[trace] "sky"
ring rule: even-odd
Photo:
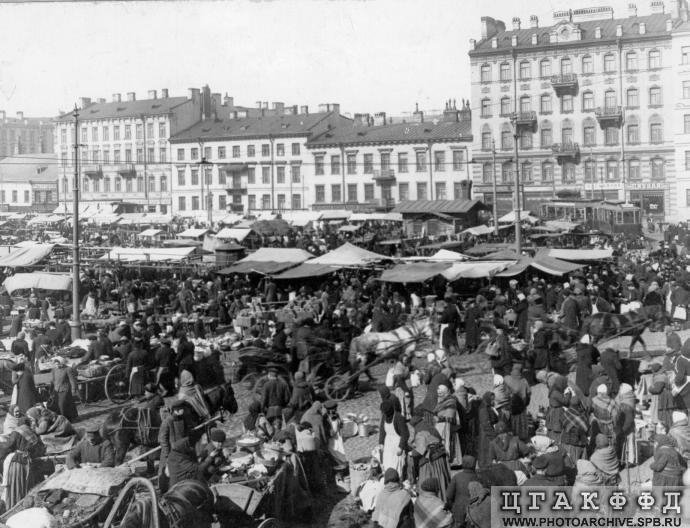
[[[0,109],[12,115],[21,110],[26,116],[49,117],[72,108],[81,96],[111,100],[114,93],[136,92],[138,99],[145,98],[148,90],[168,88],[171,96],[186,95],[188,88],[209,85],[212,91],[233,96],[237,105],[254,106],[257,100],[315,107],[322,103],[340,103],[342,113],[377,112],[399,115],[414,110],[415,102],[424,110],[441,109],[447,99],[470,98],[468,40],[480,37],[480,17],[489,16],[502,19],[510,29],[513,16],[520,16],[525,28],[532,14],[539,16],[541,26],[549,24],[554,10],[605,5],[613,6],[616,16],[625,16],[628,0],[574,3],[570,0],[243,0],[9,3],[0,3]],[[649,12],[649,0],[638,2],[640,16]]]

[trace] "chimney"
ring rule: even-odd
[[[81,97],[79,101],[79,105],[81,109],[88,107],[90,104],[91,106],[91,98],[87,97]]]
[[[354,116],[354,121],[353,126],[358,127],[365,127],[369,125],[369,114],[361,113],[356,113]]]
[[[293,105],[288,107],[287,107],[285,111],[285,115],[298,115],[299,111],[298,105]]]
[[[477,41],[478,40],[474,39],[475,38],[469,40],[471,49],[476,49]]]
[[[602,37],[601,28],[597,26],[595,29],[595,39],[601,39]]]
[[[212,118],[212,101],[210,89],[208,85],[205,85],[201,91],[201,102],[202,120],[206,120]]]
[[[416,103],[415,106],[415,110],[412,115],[412,121],[415,122],[423,123],[424,121],[424,112],[419,110],[418,103]]]
[[[505,30],[505,25],[502,21],[493,19],[495,18],[484,16],[486,17],[481,17],[481,36],[483,40],[494,37],[497,34]]]
[[[128,92],[127,95],[127,101],[133,102],[131,101],[136,101],[136,93],[134,92]]]
[[[188,91],[188,98],[194,102],[196,103],[200,102],[200,89],[196,88],[189,88]]]
[[[498,48],[498,39],[497,37],[493,37],[491,40],[492,49],[493,48]]]
[[[512,27],[514,31],[520,30],[521,28],[521,19],[518,17],[513,17],[512,22]]]
[[[323,113],[328,112],[328,104],[319,104],[318,107],[318,113]]]
[[[223,99],[223,104],[226,106],[231,108],[234,107],[234,97],[229,96],[228,97],[227,92]]]
[[[538,43],[538,35],[535,33],[533,33],[531,37],[531,41],[532,45],[537,45]]]
[[[455,100],[448,100],[445,105],[445,109],[443,113],[442,121],[447,122],[460,122],[459,116],[459,112],[456,107],[456,103]]]
[[[212,93],[211,96],[212,103],[212,107],[215,112],[222,106],[222,95],[219,93]]]
[[[621,37],[623,34],[623,32],[622,25],[618,24],[620,25],[616,25],[616,35],[617,37]]]
[[[299,114],[309,114],[309,107],[305,105],[304,106],[300,106]]]
[[[148,93],[148,99],[157,99],[157,90],[149,90]]]
[[[112,102],[121,102],[121,95],[120,93],[116,93],[112,95]]]
[[[466,122],[471,123],[471,113],[472,113],[469,99],[463,101],[465,102],[461,106],[459,113],[459,118],[460,122]]]
[[[24,116],[23,111],[18,111],[17,110],[16,115],[17,120],[21,120],[20,121],[24,119]]]
[[[282,115],[284,114],[285,106],[283,102],[273,102],[273,109],[276,115]]]
[[[161,99],[167,99],[168,97],[168,89],[166,88],[161,88]]]
[[[646,23],[642,22],[639,25],[639,34],[642,35],[646,34]]]
[[[663,0],[652,0],[650,4],[650,10],[652,14],[662,14],[665,12],[665,8]]]
[[[98,98],[97,101],[98,104],[104,104],[106,101],[106,99],[104,98]]]
[[[637,17],[637,8],[636,4],[632,3],[629,3],[627,8],[629,17]]]
[[[374,126],[383,126],[383,125],[387,124],[386,116],[385,112],[374,113]]]
[[[538,17],[535,15],[531,15],[530,18],[530,28],[538,28],[539,26],[538,21]]]
[[[327,111],[339,114],[340,112],[340,105],[337,103],[331,103],[327,105]]]

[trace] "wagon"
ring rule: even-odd
[[[130,399],[129,390],[129,385],[126,374],[126,366],[122,363],[118,363],[105,368],[102,374],[92,375],[93,373],[82,369],[76,372],[76,380],[85,401],[93,401],[106,398],[113,404],[121,404]],[[49,372],[35,374],[34,379],[36,386],[40,393],[49,393],[49,388],[52,381],[52,374]]]

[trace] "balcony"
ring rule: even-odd
[[[577,75],[572,73],[565,74],[553,75],[551,78],[551,84],[557,96],[569,94],[576,95],[578,88],[578,82]]]
[[[580,156],[580,149],[578,143],[568,142],[562,143],[554,143],[552,146],[552,150],[554,157],[556,157],[559,163],[562,163],[564,161],[577,161]]]
[[[136,176],[136,172],[135,168],[133,164],[118,164],[112,166],[116,173],[125,178],[130,178]]]
[[[393,169],[384,169],[373,172],[373,179],[377,184],[382,185],[390,185],[394,184],[396,180],[395,173]]]
[[[244,211],[244,205],[241,203],[232,203],[227,205],[227,207],[230,212],[239,213],[243,213]]]
[[[620,128],[622,125],[623,117],[622,106],[611,106],[609,107],[598,107],[595,111],[595,115],[600,125],[601,129],[605,129],[611,127]]]
[[[236,186],[231,186],[226,189],[227,193],[231,195],[246,195],[247,193],[247,189],[246,187],[244,188]]]
[[[537,127],[537,115],[535,111],[526,111],[524,112],[517,112],[512,115],[512,119],[516,126],[523,129],[528,129],[535,132]]]
[[[82,164],[81,170],[83,175],[89,178],[95,179],[103,177],[102,167],[97,164]]]

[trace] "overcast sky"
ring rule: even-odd
[[[574,3],[569,0],[339,0],[211,1],[179,2],[131,2],[0,4],[0,108],[12,114],[19,110],[30,116],[54,116],[60,110],[71,109],[80,96],[111,98],[113,93],[135,91],[140,99],[151,89],[169,88],[171,95],[185,95],[188,88],[208,84],[213,91],[234,96],[236,104],[253,106],[257,100],[315,106],[324,102],[341,103],[341,112],[387,112],[394,115],[413,110],[416,101],[422,109],[442,109],[444,99],[469,97],[469,38],[480,38],[480,16],[487,15],[503,19],[510,28],[512,16],[520,16],[525,26],[531,14],[539,16],[541,26],[549,23],[553,10],[611,4],[618,16],[624,16],[628,0]],[[649,0],[638,2],[640,15],[648,13]]]

